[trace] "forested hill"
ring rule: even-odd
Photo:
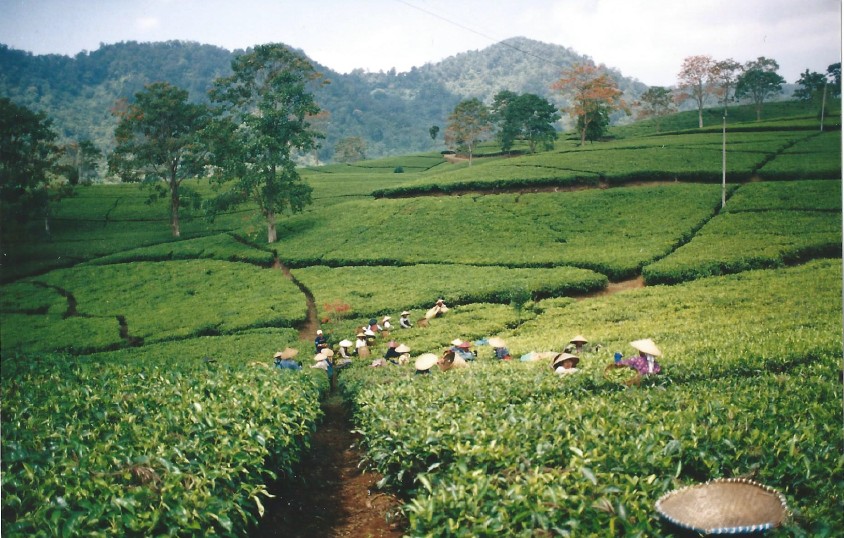
[[[442,136],[433,141],[428,134],[431,126],[445,127],[447,116],[462,98],[478,97],[488,102],[500,90],[539,94],[558,104],[563,104],[549,88],[567,66],[590,59],[567,48],[522,38],[513,38],[478,51],[469,51],[401,73],[393,71],[374,73],[357,70],[343,75],[313,62],[332,82],[316,95],[321,107],[331,113],[326,128],[327,137],[319,154],[321,161],[330,161],[337,140],[352,136],[362,137],[366,144],[368,158],[442,149]],[[203,101],[214,78],[229,74],[232,57],[240,52],[192,42],[169,41],[154,43],[126,42],[102,46],[94,51],[80,53],[73,57],[57,55],[35,55],[0,45],[0,94],[19,104],[49,114],[62,137],[75,140],[90,139],[106,151],[112,147],[115,122],[110,110],[120,98],[130,99],[148,83],[163,80],[189,90],[192,100]],[[647,86],[609,69],[630,99],[642,93]]]

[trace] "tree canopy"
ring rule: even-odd
[[[736,85],[735,94],[738,99],[747,97],[755,104],[757,120],[761,120],[762,107],[765,100],[780,93],[785,80],[777,72],[779,65],[775,60],[759,56],[756,60],[747,62],[742,73],[739,77]]]
[[[256,46],[252,52],[238,56],[232,62],[232,75],[217,79],[211,92],[212,101],[220,105],[220,112],[209,131],[214,161],[218,168],[216,178],[221,184],[232,178],[228,190],[214,200],[211,210],[218,210],[250,200],[256,203],[267,223],[268,243],[277,241],[276,217],[288,210],[298,212],[311,202],[312,187],[302,181],[296,169],[295,155],[315,149],[323,135],[313,128],[310,119],[321,111],[310,90],[325,82],[308,60],[279,43]]]
[[[462,100],[456,105],[453,112],[449,116],[444,138],[447,146],[468,153],[469,163],[471,167],[473,153],[478,143],[486,139],[493,130],[492,118],[488,107],[476,98]]]
[[[640,98],[636,104],[638,110],[637,119],[654,118],[656,131],[660,133],[660,122],[661,118],[673,112],[675,109],[672,92],[668,88],[656,86],[649,88]]]
[[[577,64],[564,71],[561,78],[552,85],[552,89],[559,91],[568,96],[570,100],[569,113],[577,122],[581,145],[588,139],[595,140],[599,138],[608,126],[610,113],[616,110],[627,110],[627,106],[622,97],[622,92],[612,77],[601,69],[591,64]]]
[[[561,117],[555,106],[546,99],[534,94],[517,94],[507,90],[497,93],[491,108],[498,125],[498,138],[502,151],[509,152],[517,140],[528,142],[530,153],[534,153],[540,143],[544,149],[551,149],[558,135],[554,125]]]
[[[678,76],[678,87],[680,91],[678,100],[683,101],[691,99],[695,102],[698,110],[699,127],[703,128],[703,109],[709,96],[715,93],[717,89],[717,81],[718,69],[716,63],[710,55],[697,55],[685,58]]]
[[[15,104],[8,98],[0,97],[0,216],[4,231],[11,225],[22,225],[34,218],[44,218],[46,226],[49,210],[49,175],[55,165],[56,149],[54,142],[56,135],[52,129],[52,122],[46,115]]]
[[[127,107],[116,111],[119,121],[115,131],[117,146],[109,158],[109,168],[111,172],[120,175],[124,181],[141,181],[153,187],[159,198],[170,194],[170,223],[173,236],[180,237],[179,213],[182,202],[181,182],[186,178],[195,176],[202,171],[204,150],[198,138],[199,131],[208,123],[207,106],[188,103],[188,91],[164,82],[158,82],[149,85],[135,96],[135,102]]]

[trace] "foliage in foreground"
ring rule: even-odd
[[[669,531],[654,517],[653,502],[665,491],[690,483],[724,476],[753,476],[785,493],[794,516],[780,536],[830,535],[842,525],[844,461],[840,453],[840,397],[834,381],[840,359],[841,260],[811,262],[803,266],[706,279],[672,287],[658,286],[614,295],[600,301],[546,300],[534,306],[539,313],[514,330],[501,332],[516,358],[527,351],[560,350],[574,334],[583,333],[592,345],[581,355],[580,374],[559,379],[546,362],[498,363],[482,345],[477,362],[467,369],[416,377],[410,368],[357,368],[341,373],[341,386],[351,400],[370,463],[385,475],[385,482],[406,492],[412,501],[406,506],[411,535],[491,536],[502,532],[528,536],[540,529],[565,535],[601,535],[611,528],[636,536],[666,535]],[[641,388],[629,389],[603,372],[616,350],[632,352],[626,342],[651,335],[662,348],[665,375],[643,381]]]
[[[2,385],[3,530],[10,535],[89,536],[139,535],[206,535],[241,536],[263,513],[262,499],[267,495],[266,483],[276,477],[288,475],[305,450],[320,414],[318,399],[327,386],[323,375],[285,375],[265,364],[247,366],[187,360],[88,361],[59,356],[38,357],[4,357]]]

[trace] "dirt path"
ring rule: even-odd
[[[317,311],[314,297],[310,290],[294,278],[289,268],[282,263],[277,256],[274,261],[273,268],[281,270],[286,278],[292,281],[300,290],[306,298],[307,308],[307,319],[299,329],[299,338],[302,340],[312,340],[317,330],[320,326],[317,316]]]
[[[266,512],[254,536],[259,537],[309,538],[314,537],[344,537],[399,538],[402,534],[403,522],[396,520],[401,502],[393,496],[376,491],[375,485],[382,477],[376,473],[364,473],[357,467],[363,456],[355,446],[356,437],[352,432],[351,417],[341,397],[335,391],[320,404],[325,417],[311,440],[311,447],[304,456],[295,476],[287,477],[270,487],[270,492],[277,497],[264,502]],[[299,339],[310,342],[319,326],[314,296],[309,289],[294,278],[289,269],[276,259],[273,267],[279,270],[299,288],[306,298],[308,309],[307,320],[299,329]]]
[[[300,465],[299,473],[269,489],[276,497],[265,502],[266,513],[253,537],[311,538],[316,537],[348,537],[397,538],[402,536],[403,521],[387,522],[388,515],[395,514],[400,501],[392,496],[377,492],[374,485],[381,477],[374,473],[362,473],[357,466],[361,459],[360,453],[353,445],[357,438],[352,434],[349,413],[339,395],[334,394],[321,404],[326,417],[312,439],[311,448]]]

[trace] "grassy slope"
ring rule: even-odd
[[[417,155],[305,171],[305,177],[314,187],[315,206],[282,222],[282,242],[269,248],[263,243],[264,227],[248,209],[227,214],[213,223],[186,218],[181,241],[170,238],[165,207],[145,204],[146,194],[133,185],[80,188],[78,196],[60,203],[50,239],[6,241],[5,281],[24,275],[39,275],[1,287],[3,360],[21,360],[57,349],[98,360],[164,360],[174,368],[187,357],[222,357],[228,365],[268,359],[274,349],[293,344],[307,355],[311,344],[296,341],[291,329],[259,328],[266,323],[282,328],[302,319],[304,297],[269,268],[275,250],[316,294],[319,305],[339,300],[355,303],[353,313],[330,324],[333,340],[348,337],[368,316],[413,307],[419,312],[434,295],[451,291],[457,304],[447,322],[400,333],[416,354],[440,349],[455,337],[476,339],[496,333],[509,339],[515,354],[537,349],[558,349],[577,331],[604,345],[602,353],[586,358],[582,367],[596,376],[607,353],[644,334],[658,339],[671,359],[670,379],[677,383],[705,383],[718,377],[753,376],[761,369],[791,370],[816,362],[829,375],[840,353],[841,261],[817,262],[797,268],[713,278],[678,286],[659,286],[578,302],[566,296],[527,303],[520,313],[505,304],[518,285],[535,291],[553,277],[552,295],[567,295],[570,283],[585,280],[626,278],[691,249],[692,278],[704,276],[712,260],[725,261],[720,249],[700,242],[713,230],[728,229],[741,217],[740,231],[751,239],[740,247],[748,255],[779,245],[769,257],[773,266],[839,253],[792,245],[807,232],[823,232],[823,246],[840,236],[840,180],[743,184],[731,187],[727,211],[720,210],[720,188],[715,185],[667,185],[574,192],[531,192],[542,186],[684,177],[712,180],[720,177],[720,116],[707,118],[712,132],[699,133],[688,114],[667,118],[658,137],[645,121],[614,131],[615,140],[580,148],[563,138],[554,151],[532,156],[477,159],[473,165],[445,163],[438,155]],[[840,176],[840,132],[818,134],[805,110],[755,124],[737,108],[730,138],[730,173],[740,180],[770,168],[773,179],[821,179]],[[517,187],[522,193],[373,201],[372,191],[421,186],[427,189]],[[797,522],[805,529],[824,523],[841,500],[789,497],[814,520]],[[119,337],[115,315],[125,315],[148,341],[142,348],[131,348]],[[82,315],[62,319],[68,305],[58,288],[80,294]],[[208,271],[225,271],[232,280],[222,291],[204,281]],[[803,213],[774,228],[769,217],[783,212]],[[824,398],[818,418],[834,415],[835,398]],[[784,434],[805,435],[794,426],[783,425]],[[392,275],[399,275],[402,288],[392,289]],[[169,291],[151,299],[165,280]],[[255,307],[276,309],[269,318]],[[443,264],[428,271],[418,263]],[[707,462],[697,472],[716,472]],[[470,303],[491,298],[503,304]],[[454,288],[454,273],[466,281]],[[74,265],[74,269],[46,272],[53,268]],[[566,265],[586,268],[569,274]],[[840,116],[832,115],[829,123],[840,125]],[[371,266],[344,269],[325,266]]]

